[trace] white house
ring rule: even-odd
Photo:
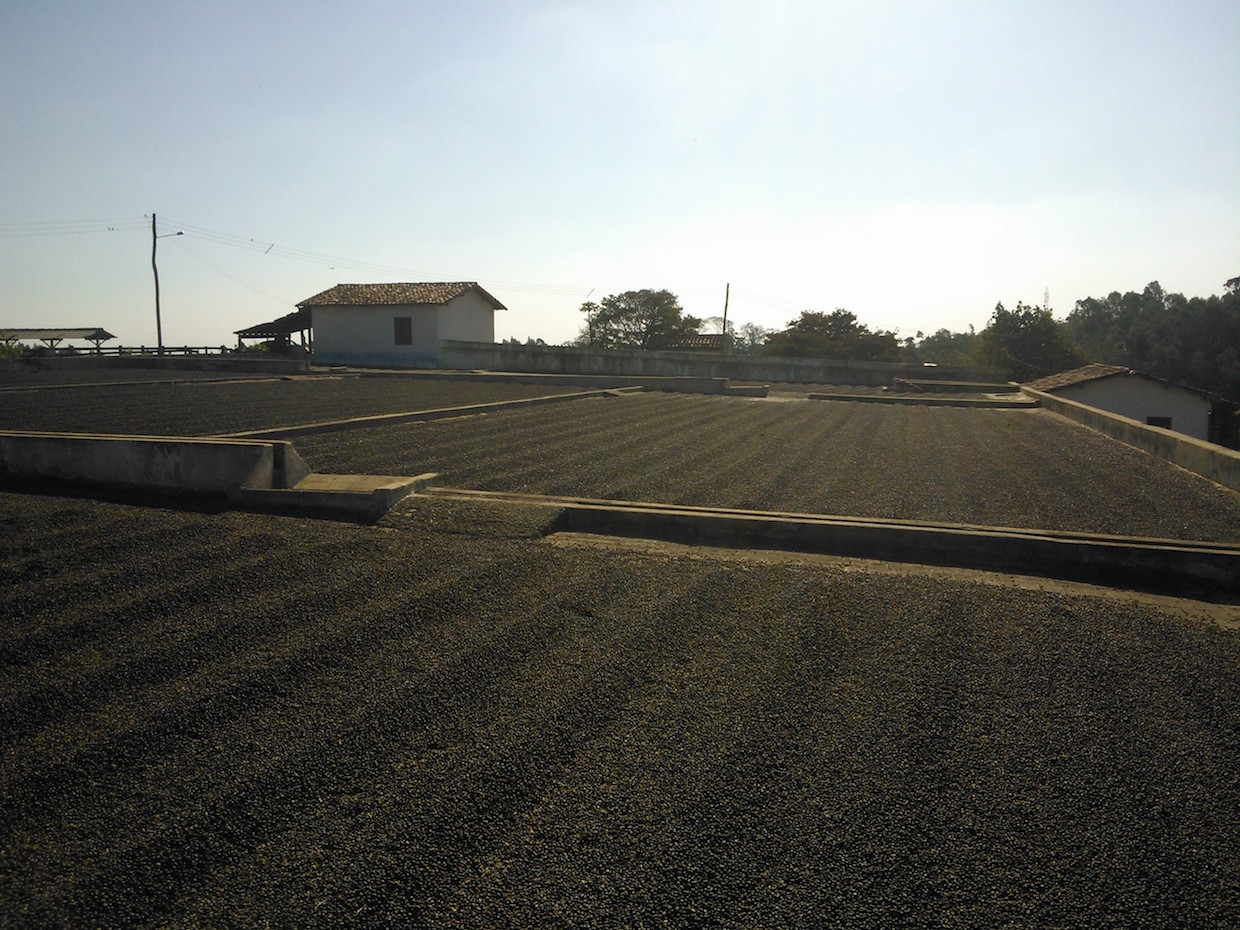
[[[1203,440],[1217,442],[1217,429],[1221,424],[1212,423],[1212,410],[1222,415],[1227,402],[1208,393],[1134,371],[1122,366],[1094,364],[1029,382],[1028,387],[1133,419],[1145,424],[1170,429]]]
[[[339,284],[299,303],[297,308],[310,311],[313,330],[313,351],[315,363],[392,367],[435,368],[439,362],[439,344],[442,339],[494,343],[494,311],[507,308],[475,282],[431,283]]]

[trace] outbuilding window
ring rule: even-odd
[[[394,340],[396,345],[412,345],[412,326],[410,317],[396,317],[394,320]]]

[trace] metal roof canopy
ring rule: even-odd
[[[64,340],[80,339],[94,343],[97,348],[103,342],[117,337],[100,327],[46,329],[32,328],[0,329],[0,341],[9,344],[23,340],[39,340],[51,347]]]
[[[259,324],[234,332],[241,339],[269,338],[289,335],[311,329],[311,313],[308,308],[299,310],[269,322]]]

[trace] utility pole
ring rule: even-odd
[[[722,332],[725,352],[730,352],[731,345],[731,341],[729,337],[727,325],[727,315],[730,293],[730,283],[725,283],[725,302],[723,312]]]
[[[152,266],[154,278],[158,353],[159,357],[164,354],[162,336],[159,283],[158,272],[156,262],[157,233],[156,224],[156,215],[153,211],[151,216],[152,222]]]
[[[155,294],[155,303],[157,330],[158,355],[163,357],[164,351],[162,335],[159,282],[156,257],[157,238],[163,238],[157,235],[156,215],[153,211],[151,215],[152,223],[152,256],[151,260],[154,278]],[[182,230],[164,237],[184,235]]]

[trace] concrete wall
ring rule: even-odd
[[[0,372],[67,371],[109,369],[135,369],[165,371],[194,371],[257,372],[283,374],[308,371],[310,367],[309,358],[286,358],[257,353],[249,355],[214,355],[140,356],[136,355],[114,356],[82,355],[78,356],[30,357],[0,360]]]
[[[222,494],[241,487],[271,488],[292,486],[311,472],[289,442],[273,441],[202,439],[0,431],[0,477],[27,480],[47,480],[126,489]]]
[[[1136,375],[1117,375],[1082,384],[1054,390],[1056,396],[1118,414],[1145,424],[1149,417],[1171,417],[1173,430],[1201,440],[1209,439],[1209,417],[1211,406],[1209,401],[1191,392]]]
[[[442,339],[494,340],[494,309],[471,290],[444,305],[330,306],[312,308],[315,363],[406,368],[439,368],[439,346]],[[396,345],[395,340],[395,319],[410,318],[412,339],[411,345]]]
[[[896,377],[929,377],[928,371],[920,366],[898,363],[708,355],[675,352],[603,351],[585,348],[553,346],[518,346],[456,341],[449,341],[440,345],[440,367],[452,369],[567,374],[716,378],[726,378],[736,381],[755,381],[883,386],[891,384]],[[991,381],[1006,381],[1006,372],[965,372],[955,369],[932,369],[935,378],[965,379],[972,375]]]
[[[1240,453],[1175,431],[1149,426],[1143,422],[1048,393],[1022,386],[1022,392],[1039,400],[1045,409],[1070,418],[1128,444],[1162,458],[1226,487],[1240,491]]]

